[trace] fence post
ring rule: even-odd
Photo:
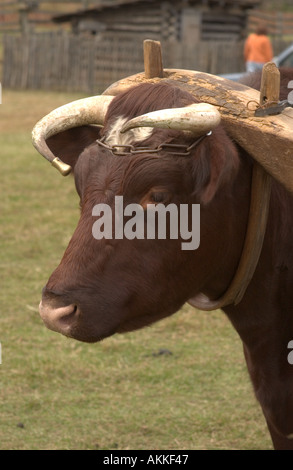
[[[22,33],[23,34],[25,35],[29,33],[30,28],[28,16],[29,9],[30,8],[27,7],[19,9],[19,17],[20,29]]]

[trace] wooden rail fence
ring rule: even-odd
[[[103,89],[116,80],[143,70],[143,37],[134,41],[131,35],[116,36],[106,35],[101,39],[95,36],[79,36],[57,32],[32,34],[24,36],[10,35],[5,35],[3,39],[4,53],[2,87],[18,89],[45,89],[71,91],[96,92]],[[199,70],[215,74],[226,73],[237,71],[244,66],[242,56],[243,43],[237,42],[202,41],[196,46],[183,47],[181,43],[175,41],[162,43],[163,53],[163,67],[168,68],[182,68]]]
[[[99,92],[115,81],[143,70],[143,36],[135,41],[132,35],[115,36],[105,35],[102,39],[95,36],[78,36],[70,34],[52,32],[33,34],[24,36],[10,35],[4,36],[4,61],[2,82],[3,87],[17,89],[43,89],[87,92]],[[243,41],[231,42],[209,41],[202,41],[197,45],[184,46],[180,43],[175,41],[167,41],[162,43],[163,55],[163,67],[168,68],[180,68],[198,70],[214,74],[232,73],[244,70],[243,53]],[[275,45],[275,55],[286,46],[286,42],[278,41]]]

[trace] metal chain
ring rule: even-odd
[[[118,156],[126,156],[145,153],[152,154],[158,153],[162,151],[167,150],[169,155],[180,156],[189,156],[192,150],[206,137],[211,135],[213,131],[209,131],[208,133],[198,138],[190,145],[164,143],[160,144],[157,148],[153,149],[146,147],[136,147],[132,145],[119,145],[117,144],[110,146],[105,143],[106,136],[101,139],[102,140],[97,139],[96,142],[101,146],[112,152],[113,155]],[[178,151],[171,151],[177,149]],[[183,151],[179,151],[180,149]],[[123,149],[125,150],[118,150]]]

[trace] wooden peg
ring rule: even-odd
[[[149,40],[144,40],[144,58],[145,78],[149,79],[156,77],[162,78],[163,76],[162,54],[161,49],[161,45],[159,41]]]
[[[260,97],[260,105],[262,106],[269,107],[279,102],[280,88],[280,73],[275,63],[271,62],[267,62],[263,67],[262,72],[261,82]]]

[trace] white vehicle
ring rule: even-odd
[[[273,58],[273,60],[279,68],[280,66],[289,67],[293,67],[293,42],[291,45],[287,47],[284,51],[277,56]]]
[[[273,59],[273,63],[274,61],[278,67],[293,67],[293,43],[289,46],[282,52],[277,56],[276,55]],[[237,81],[241,79],[245,76],[246,76],[247,72],[238,72],[240,73],[222,74],[219,76],[235,81]]]

